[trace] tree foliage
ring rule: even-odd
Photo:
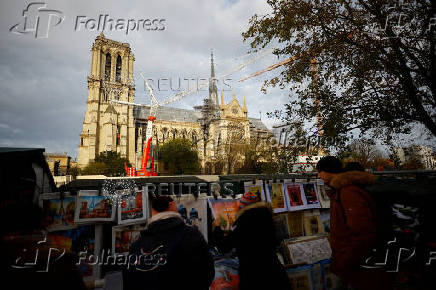
[[[278,85],[283,88],[290,88],[290,101],[285,107],[284,111],[277,111],[272,114],[279,116],[291,126],[301,126],[301,120],[312,125],[308,135],[316,135],[320,127],[327,141],[342,144],[357,132],[389,142],[397,133],[408,133],[415,124],[422,124],[436,137],[436,68],[434,20],[436,10],[434,1],[426,0],[406,1],[356,0],[322,0],[267,0],[272,10],[268,15],[254,15],[250,20],[250,27],[242,35],[245,41],[249,41],[254,51],[270,44],[279,46],[275,53],[280,58],[296,58],[283,66],[280,74],[265,82],[264,88]],[[319,128],[313,122],[317,117]]]
[[[93,162],[92,162],[87,166],[81,170],[81,174],[86,175],[95,175],[116,176],[125,176],[125,169],[124,164],[130,167],[131,165],[127,159],[122,157],[119,153],[112,151],[104,151],[97,155]]]
[[[73,177],[74,178],[75,178],[82,173],[81,172],[81,171],[79,167],[75,166],[73,167],[71,167],[68,172],[68,174],[72,175]]]
[[[165,143],[159,147],[159,161],[163,163],[164,167],[168,169],[168,174],[196,174],[200,173],[200,167],[198,155],[191,141],[187,139],[182,138],[178,138],[169,141]]]

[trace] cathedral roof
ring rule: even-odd
[[[181,122],[186,122],[197,123],[202,116],[200,111],[184,109],[178,108],[163,106],[157,108],[156,118],[158,122],[160,120],[164,121]],[[260,119],[254,118],[248,118],[250,125],[250,130],[256,130],[269,131],[265,124]],[[142,107],[134,107],[134,117],[137,119],[142,119],[147,120],[149,115],[149,106]]]
[[[159,120],[165,121],[182,122],[186,122],[197,123],[201,117],[201,112],[192,110],[182,109],[164,106],[160,106],[162,107],[158,107],[156,114],[156,119]],[[138,119],[147,119],[149,115],[149,106],[145,107],[135,108],[134,113],[134,117]]]
[[[261,120],[261,119],[252,118],[248,118],[250,123],[250,129],[252,128],[257,130],[268,131],[270,130],[266,127],[266,126]]]

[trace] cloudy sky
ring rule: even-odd
[[[28,23],[24,26],[23,12],[32,1],[2,0],[0,8],[0,146],[32,147],[46,148],[46,152],[68,152],[73,158],[77,156],[79,137],[86,108],[87,92],[86,78],[89,74],[91,58],[90,49],[95,38],[101,31],[92,30],[92,20],[85,27],[84,22],[93,19],[98,20],[100,14],[113,19],[139,20],[146,19],[164,19],[165,30],[149,31],[142,29],[131,31],[104,31],[107,38],[129,43],[135,56],[136,102],[144,103],[148,101],[144,92],[144,87],[138,76],[140,71],[148,78],[153,79],[155,93],[160,101],[175,94],[180,79],[182,89],[188,89],[188,83],[184,78],[197,79],[209,78],[210,72],[210,49],[214,50],[216,75],[223,74],[250,58],[248,44],[242,41],[241,33],[247,29],[249,19],[254,13],[268,14],[268,7],[265,0],[223,0],[215,1],[193,0],[175,1],[163,0],[141,1],[45,1],[46,7],[32,6],[27,13]],[[274,56],[270,55],[229,77],[228,86],[218,83],[218,90],[224,89],[225,100],[230,101],[234,92],[240,101],[245,95],[250,117],[261,118],[270,127],[278,121],[266,118],[266,112],[282,108],[288,97],[288,92],[278,89],[270,89],[267,96],[259,91],[268,74],[238,84],[238,79],[278,61]],[[171,106],[185,108],[200,104],[207,95],[207,89],[191,95]],[[38,35],[31,29],[35,11],[39,11],[41,28],[48,22],[47,38],[42,38],[45,32],[42,28]],[[172,92],[166,80],[158,89],[157,80],[167,78],[176,84]],[[78,17],[82,21],[75,30]],[[56,26],[59,16],[64,20]],[[191,80],[189,84],[190,88],[197,82]],[[46,19],[48,14],[52,14],[49,23]]]

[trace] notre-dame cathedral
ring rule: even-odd
[[[85,115],[81,134],[78,155],[78,165],[82,168],[89,164],[101,151],[118,151],[122,157],[126,157],[133,166],[140,167],[145,141],[145,134],[150,108],[143,106],[130,106],[112,102],[112,100],[134,103],[135,88],[133,80],[133,65],[135,58],[128,43],[122,43],[106,38],[102,33],[96,38],[92,48],[91,70],[88,80],[88,90],[87,109]],[[203,105],[189,110],[164,106],[158,107],[153,125],[153,146],[160,145],[173,138],[188,138],[195,144],[204,173],[230,173],[243,164],[243,158],[234,158],[234,162],[222,162],[234,149],[235,144],[247,145],[252,144],[269,146],[275,143],[271,133],[260,119],[249,118],[245,97],[241,106],[234,93],[230,102],[226,103],[222,91],[219,98],[216,82],[213,59],[211,54],[211,76],[209,82],[209,96],[204,99]],[[156,163],[156,172],[165,172],[164,167]]]

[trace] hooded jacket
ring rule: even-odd
[[[245,207],[238,212],[234,225],[234,229],[231,235],[233,243],[239,259],[239,278],[240,280],[239,289],[290,289],[289,280],[283,267],[279,261],[276,254],[276,248],[277,244],[274,225],[272,217],[272,212],[268,204],[264,202],[258,202]]]
[[[214,264],[206,242],[202,235],[196,228],[186,225],[178,213],[169,214],[166,212],[160,214],[160,218],[152,218],[147,228],[141,232],[140,238],[132,245],[131,256],[142,257],[137,265],[131,265],[129,270],[124,272],[124,289],[208,289],[214,277]]]
[[[331,217],[330,222],[331,226],[330,231],[330,242],[332,250],[332,271],[343,272],[358,267],[360,263],[371,250],[376,238],[375,209],[374,203],[368,193],[363,190],[361,186],[372,185],[375,181],[376,177],[370,173],[358,171],[351,171],[335,175],[330,182],[330,186],[336,190],[330,196],[331,202],[330,209]]]
[[[356,171],[352,171],[338,174],[332,178],[329,185],[335,189],[329,195],[331,200],[330,209],[330,243],[332,251],[331,270],[355,289],[380,289],[381,278],[377,279],[384,273],[364,269],[360,267],[364,259],[368,257],[376,241],[376,217],[375,204],[368,193],[362,189],[362,187],[373,184],[377,178],[374,175],[366,172]]]

